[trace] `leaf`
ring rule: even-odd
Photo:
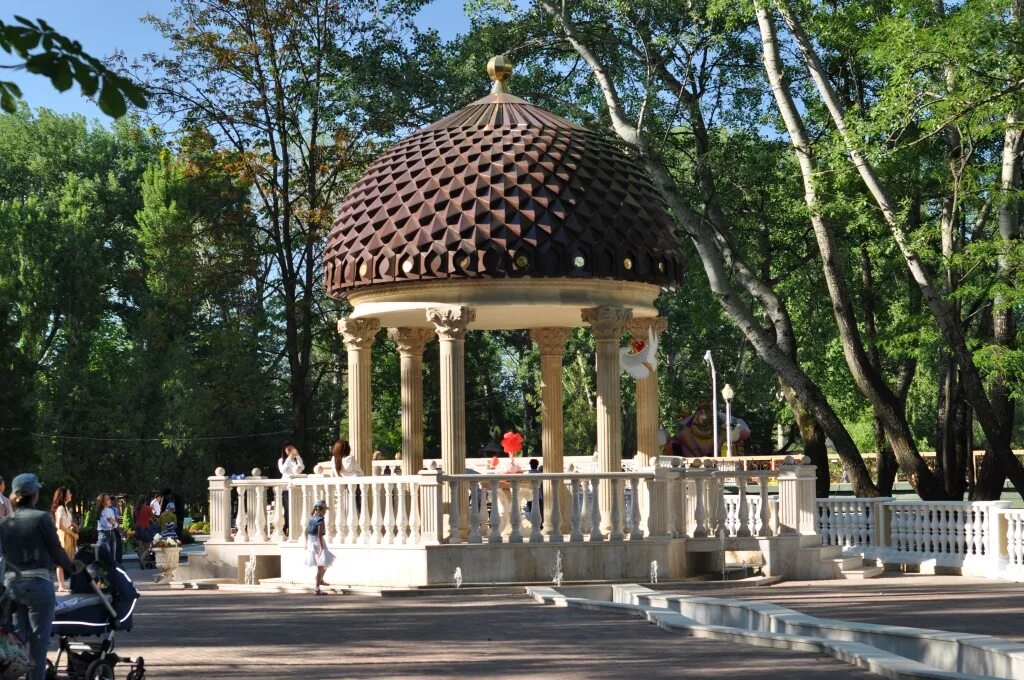
[[[98,102],[100,109],[106,114],[114,118],[121,118],[127,111],[126,103],[123,96],[113,79],[109,77],[104,77],[102,86]]]
[[[38,46],[41,36],[38,31],[16,27],[11,27],[7,30],[6,37],[9,41],[20,53],[24,54]]]
[[[59,91],[63,92],[69,89],[72,85],[73,81],[70,64],[68,58],[60,58],[55,61],[53,72],[50,77],[55,88]]]
[[[99,79],[88,65],[82,62],[72,60],[71,64],[75,79],[80,85],[83,95],[91,97],[95,94],[99,86]]]
[[[8,113],[14,113],[17,108],[17,100],[11,93],[9,88],[13,83],[0,83],[0,87],[2,87],[2,93],[0,93],[0,109]]]
[[[147,93],[144,89],[135,83],[125,79],[122,83],[121,88],[124,95],[134,104],[138,107],[143,109],[148,106]]]

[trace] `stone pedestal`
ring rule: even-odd
[[[348,367],[349,442],[352,450],[362,469],[368,472],[372,469],[372,450],[371,351],[374,340],[380,328],[380,321],[371,318],[359,319],[347,317],[339,320],[338,331],[342,336],[347,351]]]
[[[401,393],[402,458],[401,467],[404,474],[416,474],[421,470],[423,462],[423,390],[422,386],[423,374],[422,366],[424,349],[427,342],[434,337],[434,331],[424,328],[393,328],[388,330],[388,336],[396,345],[400,353]]]
[[[441,406],[441,452],[443,472],[447,474],[464,474],[466,465],[464,338],[468,325],[476,317],[472,309],[453,305],[428,308],[426,312],[427,320],[434,324],[439,341]],[[468,497],[460,495],[458,499],[458,512],[461,526],[467,525],[468,513]],[[445,503],[450,502],[450,498],[444,498]],[[443,489],[448,493],[446,484]]]
[[[618,307],[596,307],[582,310],[582,319],[592,327],[596,339],[597,399],[597,442],[599,470],[603,472],[621,472],[621,410],[619,344],[624,324],[633,315],[631,310]],[[611,484],[600,484],[601,533],[611,532]]]
[[[565,344],[570,336],[570,329],[555,327],[531,329],[530,337],[539,346],[541,362],[542,404],[542,447],[544,472],[561,473],[564,467],[563,460],[564,444],[562,366]],[[569,531],[570,515],[570,495],[562,483],[544,482],[542,486],[544,500],[543,534],[549,541],[553,535],[557,538]],[[555,506],[556,493],[559,504],[559,527],[555,527],[551,517]]]

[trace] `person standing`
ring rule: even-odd
[[[27,675],[28,680],[45,680],[47,673],[46,658],[54,616],[55,598],[52,571],[55,563],[69,574],[78,574],[84,567],[83,563],[69,557],[58,541],[55,524],[50,513],[35,509],[41,486],[36,474],[26,473],[16,476],[12,481],[12,504],[15,512],[0,521],[0,543],[5,549],[4,584],[11,592],[17,605],[16,617],[20,628],[29,645],[30,654],[34,662],[34,669]]]
[[[324,518],[327,511],[327,504],[325,500],[317,500],[314,504],[311,516],[308,521],[305,533],[305,543],[306,553],[305,564],[309,567],[317,567],[314,595],[323,595],[322,586],[327,585],[324,581],[325,570],[334,562],[334,556],[328,549],[324,538],[325,530],[325,523]]]
[[[343,439],[338,439],[332,445],[331,453],[334,471],[337,476],[366,476],[351,449],[349,442]]]
[[[6,483],[4,477],[0,475],[0,520],[13,513],[13,508],[11,502],[5,494],[6,488]]]
[[[116,514],[112,507],[112,502],[110,497],[107,493],[102,493],[97,497],[96,504],[96,510],[98,518],[97,523],[97,545],[105,546],[109,552],[111,560],[114,560],[116,556],[116,548],[114,532],[117,530],[117,523]]]
[[[135,506],[134,517],[134,528],[137,547],[137,555],[141,569],[148,569],[147,562],[151,548],[152,541],[155,534],[153,510],[145,495],[140,495]]]
[[[160,515],[163,510],[163,497],[161,493],[155,490],[151,492],[151,498],[150,505],[154,517]]]
[[[69,558],[73,559],[77,551],[77,545],[79,532],[78,527],[73,520],[73,516],[70,507],[73,498],[71,490],[62,486],[57,488],[52,499],[51,510],[55,525],[59,542]],[[57,592],[62,593],[66,591],[63,568],[58,565],[56,569],[57,585]]]
[[[283,480],[287,480],[294,476],[302,474],[304,470],[304,463],[296,445],[290,441],[284,441],[278,463],[279,471]],[[282,490],[279,500],[282,506],[283,525],[284,533],[288,534],[290,509],[289,504],[289,492],[286,488]]]

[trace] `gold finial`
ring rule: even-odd
[[[503,93],[507,91],[503,82],[512,74],[513,68],[513,64],[508,58],[503,55],[493,56],[488,62],[487,67],[488,75],[494,83],[491,93]]]

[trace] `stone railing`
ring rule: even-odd
[[[967,501],[895,501],[889,498],[835,498],[817,500],[818,524],[823,544],[840,546],[847,555],[857,554],[889,563],[902,564],[930,563],[942,567],[969,567],[978,572],[1017,569],[1024,571],[1024,510],[1010,510],[1008,501],[971,502]]]
[[[413,475],[378,475],[359,477],[301,475],[285,480],[263,478],[258,469],[245,479],[231,480],[220,467],[209,480],[211,541],[256,544],[301,543],[305,526],[317,499],[327,502],[326,537],[331,545],[393,545],[455,543],[620,542],[649,538],[768,537],[780,534],[811,534],[815,533],[814,468],[792,459],[776,471],[716,469],[716,461],[695,459],[679,465],[616,473],[478,474],[446,475],[432,469]],[[768,497],[768,477],[778,482],[778,496]],[[727,492],[735,485],[735,499]]]

